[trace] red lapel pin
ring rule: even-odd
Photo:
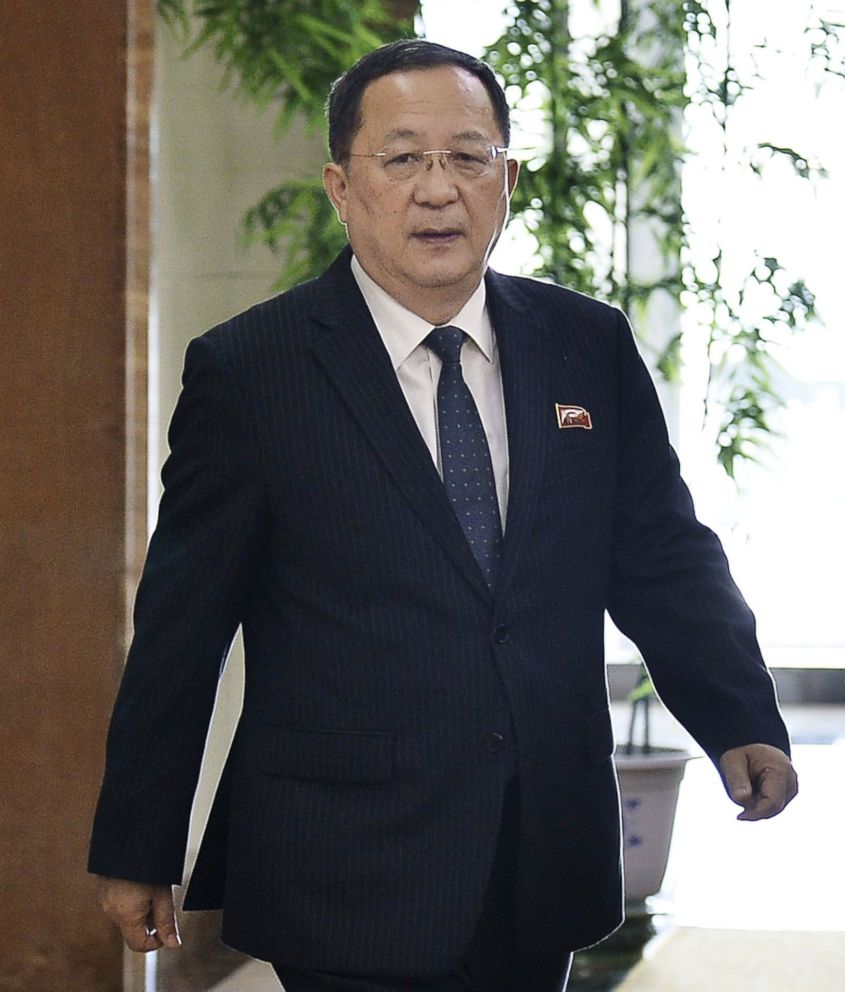
[[[586,409],[580,406],[573,405],[555,404],[558,426],[560,429],[569,428],[580,428],[588,430],[592,429],[591,415]]]

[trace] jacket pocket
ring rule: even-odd
[[[321,730],[274,726],[265,728],[258,765],[265,773],[293,779],[358,784],[380,784],[388,781],[393,775],[395,735],[385,732],[368,732]]]
[[[606,441],[584,443],[550,444],[544,468],[544,481],[549,481],[578,475],[608,466],[610,447]]]
[[[597,765],[612,757],[615,745],[609,710],[605,708],[588,716],[586,722],[586,744],[588,758],[591,764]]]

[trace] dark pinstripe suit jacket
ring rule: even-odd
[[[224,905],[224,938],[249,953],[302,968],[414,977],[448,970],[470,938],[491,865],[505,780],[518,767],[522,805],[521,870],[526,953],[593,943],[620,920],[619,820],[603,659],[603,611],[639,644],[664,700],[711,756],[753,740],[789,747],[749,611],[733,584],[717,539],[697,521],[668,441],[654,390],[621,313],[585,297],[535,281],[488,274],[488,302],[500,349],[510,452],[510,496],[502,567],[495,598],[482,579],[353,277],[346,251],[322,278],[254,307],[191,343],[172,427],[162,506],[136,601],[135,636],[110,729],[106,774],[95,823],[90,866],[97,873],[149,882],[180,881],[190,808],[222,658],[241,623],[246,654],[245,706],[189,894],[189,906]],[[555,403],[582,406],[591,414],[592,430],[558,427]]]

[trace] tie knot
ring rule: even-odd
[[[465,333],[459,328],[449,325],[434,328],[425,339],[424,343],[431,350],[445,363],[459,363],[461,350],[466,337]]]

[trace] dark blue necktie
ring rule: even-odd
[[[460,355],[466,335],[460,328],[447,326],[435,328],[423,342],[443,361],[438,383],[437,398],[440,450],[444,485],[471,549],[489,586],[495,586],[502,541],[502,534],[495,481],[489,447],[477,407],[463,377]]]

